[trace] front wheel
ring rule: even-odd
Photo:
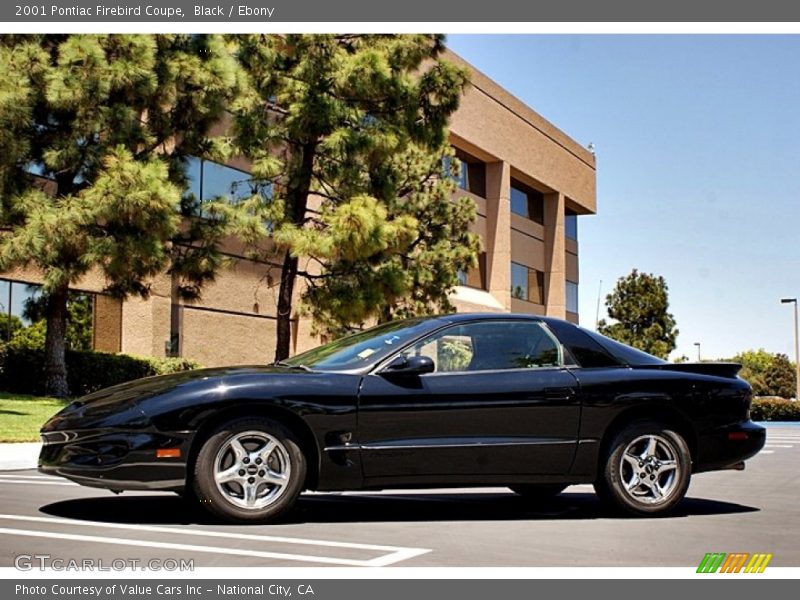
[[[604,467],[595,484],[595,488],[601,499],[630,514],[640,516],[661,516],[672,510],[685,496],[691,478],[691,456],[687,443],[681,435],[662,424],[652,421],[639,421],[631,424],[616,435],[609,448]]]
[[[230,521],[243,522],[265,522],[276,518],[292,506],[302,489],[306,474],[306,460],[294,435],[280,423],[266,418],[240,418],[228,422],[217,428],[205,441],[198,454],[194,469],[193,486],[194,494],[203,506],[217,516]]]

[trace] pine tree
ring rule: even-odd
[[[666,358],[675,348],[678,331],[674,317],[669,311],[668,288],[664,277],[638,272],[635,268],[630,274],[618,280],[614,290],[605,298],[609,317],[616,322],[611,323],[601,320],[598,325],[598,332],[602,334],[661,358]]]
[[[217,243],[229,230],[236,217],[223,205],[213,210],[214,219],[182,221],[180,210],[185,179],[184,160],[189,154],[218,159],[225,156],[226,141],[208,136],[211,127],[222,118],[226,107],[240,94],[242,77],[232,46],[221,36],[157,35],[39,35],[0,37],[0,187],[0,269],[29,264],[41,270],[46,297],[45,388],[53,396],[68,395],[64,354],[69,287],[94,268],[105,275],[108,292],[123,297],[132,294],[147,295],[150,278],[168,268],[185,294],[195,296],[220,264]]]
[[[238,148],[253,160],[253,177],[274,185],[271,201],[249,208],[263,217],[265,225],[248,233],[253,244],[270,236],[274,245],[272,260],[282,265],[278,292],[276,361],[288,356],[290,349],[290,323],[296,280],[305,281],[302,306],[313,318],[318,331],[336,334],[367,321],[452,309],[447,294],[457,283],[457,271],[474,265],[480,241],[468,228],[475,215],[475,204],[469,199],[451,200],[457,166],[448,145],[447,119],[456,109],[468,78],[466,71],[442,59],[443,37],[433,35],[290,35],[282,36],[246,36],[240,40],[240,60],[251,79],[252,96],[238,106],[235,117]]]

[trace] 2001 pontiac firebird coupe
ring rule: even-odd
[[[170,490],[198,499],[212,512],[230,521],[270,521],[291,507],[301,491],[458,486],[506,486],[532,500],[556,494],[570,484],[593,483],[600,498],[634,515],[662,515],[683,499],[693,473],[738,467],[763,447],[766,430],[750,421],[751,387],[737,376],[739,365],[723,363],[671,364],[562,320],[535,316],[461,314],[386,323],[270,366],[207,369],[140,380],[93,393],[70,404],[43,426],[39,470],[84,484],[114,490]]]

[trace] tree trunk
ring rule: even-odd
[[[277,332],[275,360],[279,361],[288,358],[291,352],[291,327],[293,292],[298,270],[299,258],[291,256],[287,249],[282,267],[277,310]],[[300,147],[301,158],[297,175],[294,182],[287,188],[287,195],[292,211],[292,221],[297,225],[302,225],[305,216],[313,171],[313,167],[316,150],[316,140],[307,143]]]
[[[65,356],[65,344],[67,317],[68,286],[64,285],[53,291],[47,296],[46,317],[47,326],[45,344],[45,390],[48,395],[60,398],[68,397],[69,392]]]
[[[277,313],[277,335],[275,361],[283,360],[289,357],[291,349],[291,319],[293,292],[298,266],[298,259],[291,256],[287,250],[283,264],[278,298]]]

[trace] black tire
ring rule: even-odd
[[[637,516],[664,516],[674,509],[685,496],[691,477],[691,454],[685,439],[678,433],[658,421],[643,420],[631,423],[615,435],[609,447],[594,486],[597,494],[605,503],[627,514]]]
[[[569,485],[565,484],[552,483],[554,484],[521,484],[509,486],[512,491],[528,500],[532,502],[542,502],[550,499],[561,493]]]
[[[233,522],[263,523],[274,520],[291,508],[303,488],[306,475],[306,459],[293,433],[281,423],[267,418],[247,417],[232,420],[216,428],[205,440],[196,458],[192,481],[192,490],[201,505],[217,517]],[[224,473],[231,473],[235,479],[218,483],[217,478],[224,479]],[[278,476],[283,474],[282,483],[276,483]],[[263,450],[263,460],[258,452]]]

